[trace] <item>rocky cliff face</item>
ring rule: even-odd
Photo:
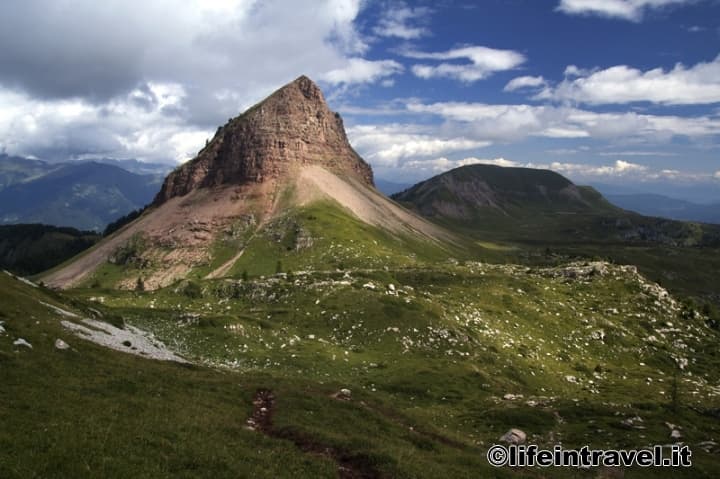
[[[336,173],[353,176],[368,185],[373,185],[373,176],[371,168],[352,148],[348,142],[340,116],[329,109],[318,86],[307,77],[302,76],[278,90],[264,100],[218,129],[215,136],[196,158],[181,166],[167,177],[154,202],[158,206],[174,196],[183,196],[196,189],[231,184],[259,183],[291,174],[294,168],[305,165],[318,165]]]

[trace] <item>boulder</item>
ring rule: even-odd
[[[336,399],[343,400],[349,400],[352,398],[352,394],[350,389],[344,388],[338,391],[334,396]]]
[[[499,440],[506,443],[511,444],[515,444],[519,445],[525,443],[527,439],[527,436],[525,432],[517,428],[513,428],[508,431],[502,436],[501,436]]]
[[[24,339],[23,338],[19,338],[13,342],[13,345],[18,346],[22,346],[30,348],[32,348],[32,345]]]

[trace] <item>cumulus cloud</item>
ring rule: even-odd
[[[440,102],[427,104],[411,100],[405,105],[410,112],[439,116],[447,120],[464,123],[469,128],[476,132],[478,138],[489,140],[514,140],[531,136],[554,138],[587,138],[604,139],[635,138],[652,141],[667,141],[677,136],[692,137],[709,137],[720,134],[720,118],[706,116],[692,117],[641,114],[634,112],[613,113],[607,112],[598,112],[563,106],[509,104],[491,104],[464,102]]]
[[[384,37],[393,37],[405,40],[413,40],[430,34],[430,30],[423,25],[432,11],[426,7],[410,7],[404,2],[398,2],[390,5],[383,13],[382,17],[373,31],[376,35]]]
[[[619,160],[609,165],[598,165],[575,163],[554,162],[547,164],[534,164],[530,163],[524,166],[535,168],[549,169],[566,175],[572,179],[581,181],[585,180],[600,179],[604,180],[621,178],[625,180],[631,180],[643,182],[662,180],[678,180],[696,182],[710,180],[710,174],[684,171],[673,169],[655,169],[645,165]]]
[[[154,84],[152,89],[146,90],[135,89],[125,96],[99,105],[80,99],[58,99],[52,100],[34,99],[23,93],[0,91],[0,104],[4,106],[0,111],[0,149],[8,153],[21,152],[25,155],[49,159],[62,159],[104,156],[120,158],[134,157],[160,160],[170,158],[183,160],[192,157],[214,131],[189,125],[173,111],[172,106],[178,101],[176,95],[169,92],[180,93],[175,85]]]
[[[564,75],[567,77],[568,76],[586,76],[592,73],[592,70],[582,69],[575,65],[568,65],[564,71]]]
[[[349,58],[344,67],[332,70],[327,72],[319,78],[333,84],[345,84],[374,82],[380,79],[399,73],[403,71],[403,66],[399,63],[393,60],[386,60],[372,61],[359,58]]]
[[[644,165],[620,161],[604,165],[596,165],[584,163],[556,162],[541,163],[516,161],[502,157],[492,158],[465,157],[453,159],[444,156],[435,158],[416,159],[405,162],[398,166],[399,170],[411,173],[437,174],[466,165],[480,164],[504,167],[516,167],[551,170],[579,181],[603,179],[630,179],[640,181],[645,181],[663,179],[707,179],[707,175],[701,175],[681,172],[676,170],[654,170]]]
[[[710,62],[701,62],[691,67],[687,67],[679,63],[670,70],[666,71],[661,68],[656,68],[645,72],[625,65],[620,65],[592,72],[581,70],[574,66],[569,66],[566,70],[566,75],[574,78],[567,78],[553,88],[547,88],[537,95],[536,99],[547,99],[563,101],[572,101],[596,105],[601,104],[618,104],[643,101],[671,105],[694,104],[708,104],[720,102],[720,55]]]
[[[542,76],[521,76],[513,79],[507,83],[503,90],[507,92],[515,91],[521,89],[536,88],[546,86],[546,82]]]
[[[375,165],[388,167],[403,164],[405,160],[459,151],[464,151],[489,146],[491,142],[458,137],[444,138],[428,132],[422,127],[414,125],[405,125],[392,124],[388,125],[359,125],[348,129],[348,135],[353,145],[364,157]]]
[[[560,0],[556,10],[571,15],[602,16],[600,17],[614,18],[632,21],[640,21],[647,10],[657,9],[674,5],[680,5],[689,3],[693,0]]]
[[[516,162],[502,158],[486,159],[471,157],[453,160],[446,157],[438,157],[438,158],[408,161],[402,164],[400,169],[415,173],[438,174],[459,167],[476,164],[485,164],[505,167],[518,165]]]
[[[465,82],[472,82],[484,79],[496,72],[515,69],[526,61],[525,56],[517,51],[496,49],[481,46],[467,46],[449,50],[444,52],[432,52],[406,51],[402,54],[408,58],[419,59],[436,60],[441,62],[435,65],[417,64],[412,66],[412,71],[416,76],[426,79],[438,77],[449,77]],[[445,60],[464,60],[470,63],[450,63]]]
[[[361,0],[276,0],[268,3],[251,0],[146,0],[141,5],[120,0],[58,2],[49,0],[0,3],[0,135],[0,141],[8,153],[24,155],[53,150],[58,154],[82,153],[84,143],[86,152],[109,156],[117,154],[151,160],[184,160],[187,152],[201,148],[208,133],[283,84],[304,73],[333,87],[344,88],[352,84],[382,82],[403,70],[401,65],[393,60],[364,58],[369,46],[354,24],[362,6]],[[63,123],[68,110],[81,109],[85,115]]]
[[[678,180],[704,181],[708,180],[709,175],[665,169],[655,170],[645,165],[618,161],[612,164],[596,165],[585,163],[557,162],[540,163],[532,162],[524,162],[502,158],[489,159],[473,157],[450,159],[446,157],[440,157],[431,159],[415,160],[404,163],[399,169],[411,172],[419,172],[429,174],[437,174],[466,165],[482,164],[506,167],[516,167],[551,170],[566,176],[575,181],[586,181],[599,180],[603,181],[620,179],[637,181]],[[720,179],[720,175],[716,174],[716,179]]]

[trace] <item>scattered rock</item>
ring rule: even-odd
[[[66,350],[70,348],[70,347],[66,342],[61,339],[57,338],[55,342],[55,348],[59,350]]]
[[[275,397],[271,390],[261,389],[257,391],[253,401],[254,409],[253,413],[246,421],[246,429],[253,430],[258,430],[265,433],[269,432],[272,424],[272,413]]]
[[[82,319],[80,323],[62,320],[61,324],[79,337],[119,351],[140,355],[151,359],[175,361],[185,363],[187,361],[170,350],[152,334],[128,325],[123,329],[117,328],[111,324],[91,319]]]
[[[714,441],[710,440],[706,441],[704,441],[697,444],[697,446],[704,450],[704,451],[709,453],[713,451],[718,445],[718,443]]]
[[[391,292],[395,292],[396,290],[395,285],[391,283],[392,284],[388,284],[387,289]]]
[[[32,349],[32,345],[24,339],[23,338],[19,338],[13,342],[13,345],[18,346],[24,346]]]
[[[675,429],[674,429],[671,431],[670,438],[676,440],[682,439],[682,434],[679,430]]]
[[[592,262],[588,263],[575,263],[562,268],[559,268],[552,271],[553,276],[571,279],[581,279],[596,276],[605,276],[608,272],[608,267],[607,263],[601,262]]]
[[[574,376],[570,375],[566,375],[565,378],[566,381],[570,383],[577,384],[578,382],[577,378]]]
[[[341,389],[336,393],[334,395],[335,398],[341,400],[347,400],[345,401],[351,400],[352,394],[350,389],[344,388],[342,389]]]
[[[590,339],[601,341],[605,341],[604,340],[606,336],[604,331],[602,330],[595,330],[597,331],[593,331],[590,335]]]
[[[502,436],[501,436],[499,440],[506,443],[511,444],[525,444],[527,437],[526,433],[521,430],[516,428],[512,428]]]
[[[516,394],[508,393],[503,396],[504,401],[505,400],[512,401],[518,399],[522,399],[524,395],[520,394]]]
[[[4,334],[5,332],[4,326],[3,328],[4,322],[2,321],[0,321],[0,335]]]
[[[624,419],[621,423],[622,426],[629,429],[645,429],[645,427],[639,424],[644,422],[642,418],[638,416],[633,417]]]

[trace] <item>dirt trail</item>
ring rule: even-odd
[[[232,267],[243,254],[246,249],[243,248],[229,260],[216,269],[211,272],[204,277],[204,279],[214,279],[224,277]]]
[[[272,418],[275,408],[275,396],[273,392],[267,389],[258,389],[254,397],[253,402],[254,407],[252,415],[246,421],[246,427],[252,430],[258,431],[272,438],[288,440],[292,442],[305,453],[331,459],[336,462],[338,469],[338,478],[343,479],[378,479],[382,476],[370,463],[369,459],[361,455],[354,455],[346,451],[340,450],[334,447],[322,444],[315,439],[293,430],[273,428]]]

